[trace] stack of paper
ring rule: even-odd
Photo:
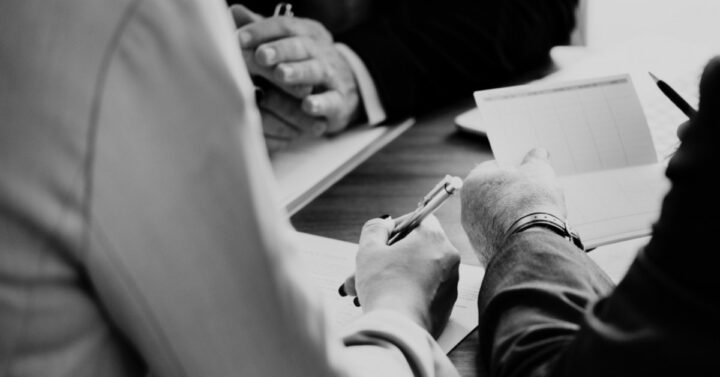
[[[405,131],[415,122],[412,118],[398,124],[372,127],[368,126],[359,126],[332,137],[301,140],[293,144],[289,148],[276,152],[271,158],[274,173],[281,191],[281,197],[289,214],[293,214],[303,207],[376,152]]]
[[[297,233],[297,238],[300,251],[300,256],[316,284],[323,293],[329,317],[332,325],[338,329],[362,315],[362,309],[354,306],[351,298],[338,296],[338,288],[355,270],[356,244],[325,238],[304,233]],[[481,267],[463,264],[460,267],[460,280],[458,286],[458,297],[448,324],[438,340],[439,345],[447,354],[472,331],[476,328],[478,321],[477,299],[484,272]]]
[[[631,79],[628,75],[621,75],[568,82],[547,82],[475,92],[475,97],[496,160],[501,164],[518,166],[527,152],[534,147],[543,147],[550,152],[552,164],[559,176],[565,191],[569,222],[579,231],[586,246],[591,248],[607,243],[649,234],[652,223],[658,216],[662,198],[669,185],[663,175],[664,163],[658,161],[651,134]]]

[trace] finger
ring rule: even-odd
[[[258,63],[265,66],[270,66],[279,63],[306,60],[311,58],[317,56],[317,47],[313,40],[306,37],[289,37],[262,44],[256,50],[255,57]]]
[[[719,57],[715,57],[708,62],[704,69],[700,84],[700,101],[699,110],[702,114],[711,115],[714,117],[720,116],[720,55]]]
[[[239,28],[250,23],[264,19],[263,17],[244,6],[239,4],[231,5],[230,10],[234,21],[237,28]]]
[[[393,229],[394,225],[393,219],[389,217],[384,219],[380,218],[375,218],[368,221],[363,226],[360,237],[359,245],[360,249],[369,248],[373,248],[381,246],[385,247],[387,243],[390,233]]]
[[[300,107],[299,101],[277,90],[267,90],[260,101],[259,106],[263,109],[273,114],[281,120],[295,128],[301,134],[313,136],[320,136],[326,133],[328,128],[328,124],[326,120],[318,117],[314,117],[307,114]]]
[[[279,138],[276,138],[271,136],[265,135],[265,138],[264,138],[268,152],[271,153],[286,148],[291,142],[291,140]]]
[[[273,113],[263,109],[261,109],[263,114],[262,119],[263,132],[265,136],[277,139],[292,140],[301,136],[300,131],[280,117]]]
[[[679,126],[678,127],[676,131],[677,136],[681,141],[683,140],[685,135],[686,135],[687,130],[691,123],[690,121],[686,121]]]
[[[549,158],[549,152],[545,149],[536,147],[531,150],[525,155],[521,164],[525,164],[537,160],[547,161]]]
[[[285,85],[304,85],[310,88],[317,86],[325,85],[329,76],[321,61],[314,59],[291,63],[284,63],[278,64],[274,71],[274,75],[277,81]]]
[[[554,169],[550,163],[549,157],[549,153],[547,150],[540,148],[535,148],[527,153],[522,162],[520,169],[532,175],[547,178],[556,176]]]
[[[260,45],[272,41],[288,37],[305,36],[326,43],[332,42],[332,38],[327,30],[322,25],[315,21],[301,18],[280,16],[282,17],[276,17],[268,18],[246,25],[239,29],[239,37],[244,48],[255,48]]]
[[[329,90],[318,94],[315,94],[305,97],[302,103],[302,109],[308,114],[314,116],[323,116],[329,119],[331,127],[327,130],[330,134],[341,130],[346,125],[338,121],[341,118],[344,104],[342,96],[337,90]]]
[[[345,295],[353,296],[357,296],[356,286],[355,281],[355,275],[353,274],[347,278],[341,287],[342,289],[342,293],[345,293]]]

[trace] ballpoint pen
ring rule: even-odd
[[[391,245],[405,237],[414,229],[428,216],[436,211],[449,197],[462,188],[463,182],[460,178],[454,176],[446,175],[428,194],[423,197],[414,211],[400,217],[401,221],[395,224],[386,244]],[[337,290],[342,297],[347,295],[344,282]],[[353,301],[356,306],[361,306],[356,296]]]
[[[648,72],[659,88],[662,92],[664,94],[686,115],[690,118],[694,117],[697,111],[691,106],[671,87],[667,83],[660,79],[652,73]]]
[[[425,218],[436,210],[454,193],[461,188],[463,183],[461,179],[457,177],[446,175],[419,203],[415,211],[404,216],[403,220],[395,226],[389,237],[387,244],[391,245],[403,238],[419,225]]]

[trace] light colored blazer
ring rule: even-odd
[[[309,289],[293,253],[291,228],[278,200],[262,139],[252,85],[241,59],[227,10],[219,0],[21,0],[0,2],[0,376],[158,376],[203,376],[456,375],[456,371],[428,333],[395,312],[370,312],[341,334],[328,333],[318,294]]]

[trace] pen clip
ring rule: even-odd
[[[445,190],[448,183],[450,179],[450,175],[446,175],[442,180],[431,189],[429,193],[424,196],[422,200],[418,204],[418,208],[421,208],[428,204],[432,199],[434,197],[443,190]]]

